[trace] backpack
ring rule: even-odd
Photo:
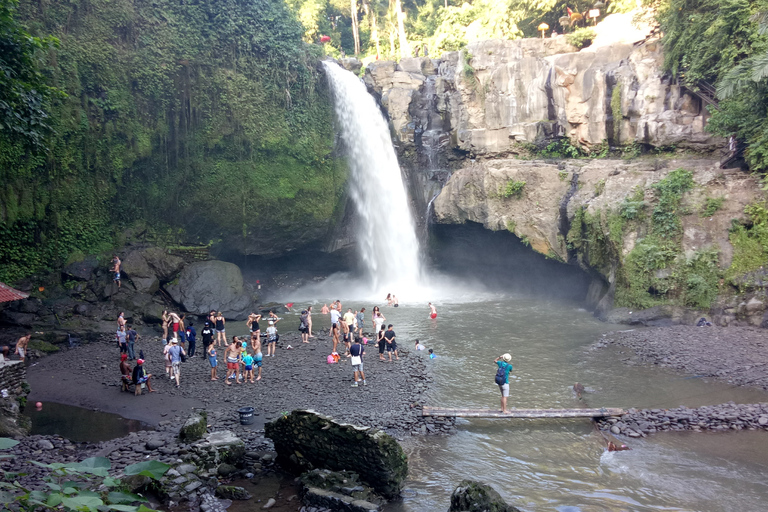
[[[497,385],[504,385],[506,380],[505,375],[505,373],[506,365],[498,368],[497,372],[495,376],[495,381]]]

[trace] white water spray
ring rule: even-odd
[[[399,296],[405,296],[420,285],[421,273],[418,242],[415,232],[415,225],[409,208],[406,191],[390,136],[389,127],[375,101],[359,78],[332,62],[325,61],[324,66],[335,98],[335,109],[341,133],[347,148],[350,171],[350,194],[359,216],[358,243],[362,260],[370,278],[371,292],[378,294],[392,292]]]

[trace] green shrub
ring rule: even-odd
[[[702,207],[700,214],[701,217],[710,217],[719,210],[722,206],[724,202],[724,197],[714,198],[706,197],[705,203]]]
[[[597,35],[595,29],[591,27],[581,27],[583,28],[578,28],[566,36],[568,43],[580,49],[589,46]]]
[[[569,138],[562,138],[548,144],[539,154],[544,158],[578,158],[584,155],[578,147],[572,145]]]
[[[750,224],[744,225],[735,222],[730,233],[729,238],[734,250],[732,262],[727,272],[728,278],[734,278],[763,267],[768,261],[768,202],[759,202],[748,205],[744,212],[748,215]]]
[[[509,179],[500,194],[502,197],[507,198],[513,197],[518,198],[522,195],[526,182]]]
[[[683,193],[693,188],[694,184],[692,172],[682,169],[678,169],[671,172],[663,179],[651,186],[656,194],[657,203],[652,215],[652,224],[653,232],[663,237],[673,237],[679,235],[682,227],[680,220],[681,213],[680,208]]]

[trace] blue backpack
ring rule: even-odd
[[[496,374],[495,379],[496,384],[501,386],[505,384],[506,382],[506,375],[505,368],[506,370],[506,365],[499,367]]]

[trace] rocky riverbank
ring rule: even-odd
[[[752,404],[738,404],[730,403],[694,408],[681,407],[673,409],[651,409],[641,410],[631,409],[624,415],[619,418],[602,418],[596,421],[601,430],[607,430],[616,435],[626,435],[630,437],[644,437],[648,434],[665,431],[713,431],[718,432],[734,430],[768,430],[768,403]]]
[[[768,391],[768,330],[748,327],[714,327],[672,326],[612,332],[606,334],[592,349],[597,349],[610,345],[615,345],[631,349],[636,356],[629,361],[638,360],[642,363],[659,365],[697,376],[709,377],[735,385],[757,387]]]

